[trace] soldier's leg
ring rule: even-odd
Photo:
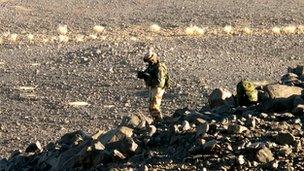
[[[152,88],[151,91],[150,104],[149,109],[151,116],[155,119],[162,119],[162,116],[160,108],[161,104],[162,97],[164,93],[164,89],[158,88]]]

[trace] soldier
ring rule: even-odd
[[[138,78],[140,79],[144,79],[145,83],[149,90],[150,101],[149,110],[149,111],[151,115],[154,119],[158,120],[163,118],[160,108],[162,97],[165,91],[165,88],[169,87],[169,77],[167,68],[165,64],[159,61],[159,59],[156,53],[155,54],[151,48],[148,53],[143,57],[144,62],[148,63],[148,67],[143,71],[138,71]]]

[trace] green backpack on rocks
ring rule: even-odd
[[[255,86],[252,82],[245,80],[243,80],[237,84],[237,104],[240,106],[248,106],[252,104],[256,104],[258,101],[258,91],[257,91]]]

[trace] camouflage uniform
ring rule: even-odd
[[[169,86],[169,78],[167,68],[165,64],[159,61],[158,57],[157,57],[156,53],[149,51],[150,52],[146,54],[143,61],[148,63],[148,66],[146,70],[138,72],[138,78],[143,79],[149,90],[150,102],[149,106],[149,110],[151,115],[154,119],[161,119],[162,117],[161,111],[160,109],[162,97],[165,91],[165,88]]]
[[[256,104],[258,101],[258,90],[257,92],[255,85],[251,82],[246,80],[242,80],[244,81],[239,82],[237,86],[237,101],[238,105],[243,106],[248,106],[252,104]]]

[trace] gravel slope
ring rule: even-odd
[[[164,113],[168,115],[178,108],[188,106],[195,109],[201,108],[205,102],[207,93],[213,88],[221,86],[234,90],[234,86],[242,78],[275,81],[286,71],[287,66],[293,66],[303,62],[303,35],[276,36],[270,35],[261,36],[241,36],[203,37],[199,38],[187,37],[164,37],[156,36],[154,41],[135,41],[131,40],[121,41],[112,40],[106,41],[94,41],[82,43],[70,43],[62,45],[0,45],[1,78],[0,109],[0,156],[6,157],[12,150],[23,149],[31,142],[39,140],[43,143],[56,139],[67,132],[79,129],[92,133],[101,128],[106,130],[119,122],[122,116],[138,112],[147,113],[147,94],[143,82],[135,77],[135,70],[143,67],[142,56],[148,46],[155,46],[161,57],[168,65],[174,82],[173,87],[166,93],[163,106]],[[156,22],[165,27],[186,26],[193,23],[211,26],[223,26],[227,24],[238,25],[249,25],[257,27],[269,27],[275,25],[298,24],[303,23],[303,1],[280,1],[270,2],[262,0],[244,1],[180,1],[133,1],[63,1],[59,0],[53,1],[8,1],[0,0],[0,31],[20,32],[24,30],[32,32],[54,32],[59,23],[67,24],[73,30],[88,30],[95,24],[103,24],[111,28],[139,25],[145,25]],[[19,86],[36,86],[37,100],[24,100],[17,98],[19,93],[15,88]],[[66,105],[70,101],[86,101],[90,103],[88,107],[76,108]],[[88,58],[89,62],[81,63],[81,56]]]

